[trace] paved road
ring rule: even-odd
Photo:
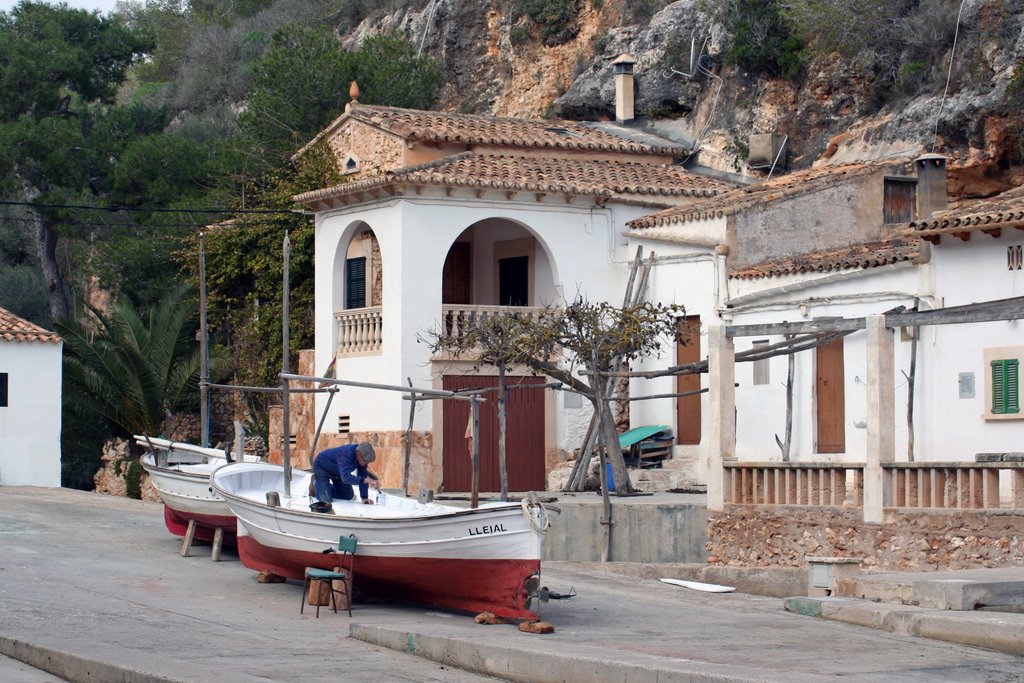
[[[179,542],[164,529],[162,505],[69,490],[17,488],[0,488],[0,635],[90,660],[188,681],[220,682],[337,680],[348,674],[363,681],[454,681],[464,683],[495,680],[348,638],[349,617],[341,614],[299,615],[301,585],[296,583],[259,585],[231,552],[224,552],[224,562],[210,561],[207,546],[197,546],[195,557],[179,557]]]
[[[18,660],[0,655],[0,680],[4,683],[60,683],[64,680],[28,665]]]
[[[493,681],[457,668],[482,670],[506,679],[528,681],[642,682],[647,681],[858,681],[981,681],[993,683],[1024,681],[1024,658],[785,613],[780,599],[737,594],[696,593],[650,580],[603,574],[587,564],[546,563],[543,583],[562,593],[574,586],[579,596],[543,606],[541,616],[555,624],[557,632],[549,636],[524,635],[511,626],[479,626],[467,617],[401,605],[356,604],[354,619],[329,613],[298,615],[301,587],[296,583],[259,585],[231,552],[213,564],[202,545],[191,559],[178,556],[178,542],[164,530],[160,505],[73,491],[0,488],[0,646],[18,641],[75,658],[154,675],[146,680],[255,682],[336,680],[349,674],[363,680],[410,681]],[[408,656],[409,650],[436,661]]]

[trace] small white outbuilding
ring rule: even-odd
[[[0,486],[36,486],[59,487],[61,483],[61,455],[62,339],[57,335],[0,308]]]

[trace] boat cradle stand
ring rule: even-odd
[[[197,525],[195,520],[189,520],[186,532],[182,540],[180,555],[188,558],[191,554],[191,548],[195,535]],[[211,558],[213,562],[220,562],[223,541],[224,529],[221,527],[215,527],[214,532],[214,537],[212,543]]]

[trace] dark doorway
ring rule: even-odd
[[[507,409],[507,466],[510,491],[545,490],[544,421],[545,389],[524,389],[509,390]],[[443,486],[445,491],[471,491],[471,470],[470,451],[465,437],[470,411],[469,401],[445,400],[444,405],[443,430]],[[489,492],[500,491],[500,476],[498,463],[497,438],[498,430],[496,393],[486,393],[487,402],[480,405],[480,490]],[[497,376],[443,376],[443,389],[453,391],[497,386]],[[508,385],[545,383],[543,377],[520,376],[508,376]]]
[[[529,256],[522,256],[499,259],[499,305],[506,306],[529,306]]]
[[[457,242],[452,245],[446,258],[443,269],[442,292],[442,303],[464,305],[471,304],[471,242]]]

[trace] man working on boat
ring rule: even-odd
[[[380,486],[378,477],[368,469],[368,464],[376,459],[374,450],[368,442],[357,444],[350,444],[323,450],[315,457],[313,469],[315,492],[317,500],[328,504],[334,499],[352,500],[354,495],[352,487],[358,485],[361,499],[364,504],[373,504],[368,495],[368,489],[371,484],[379,492]]]

